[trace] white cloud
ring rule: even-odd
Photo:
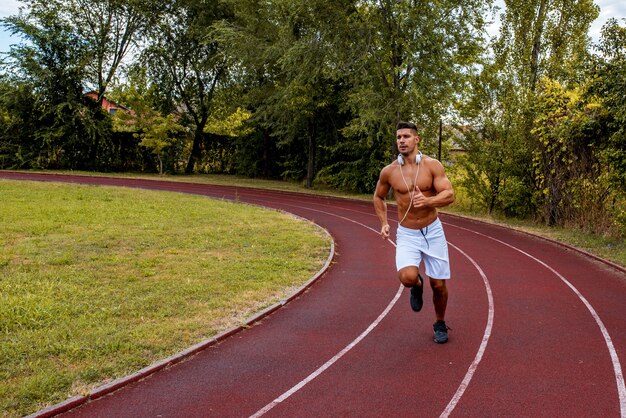
[[[6,17],[12,15],[14,15],[18,13],[19,7],[23,5],[24,4],[16,0],[2,0],[2,2],[0,2],[0,17]]]
[[[618,23],[622,26],[626,23],[622,19],[626,18],[626,3],[622,0],[597,0],[596,2],[600,7],[600,13],[598,18],[591,25],[589,34],[594,41],[598,41],[601,35],[601,29],[608,19],[613,17],[618,19]]]

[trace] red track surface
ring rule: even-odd
[[[411,312],[407,291],[401,289],[395,274],[393,243],[380,240],[378,221],[369,202],[251,189],[144,180],[0,172],[2,178],[57,181],[146,188],[198,194],[241,201],[284,210],[312,220],[330,231],[336,243],[332,266],[302,295],[256,324],[141,380],[122,379],[118,390],[103,389],[92,394],[95,399],[77,398],[40,412],[38,416],[52,415],[79,403],[63,415],[69,417],[246,417],[265,410],[265,417],[416,417],[452,416],[457,417],[626,417],[626,393],[622,366],[626,357],[626,271],[562,245],[500,227],[447,215],[441,215],[449,242],[453,273],[447,317],[451,329],[449,343],[441,346],[432,342],[433,309],[428,288],[422,313]]]

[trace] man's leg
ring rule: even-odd
[[[410,304],[413,311],[417,312],[421,311],[423,304],[423,294],[424,284],[423,280],[419,274],[418,268],[414,266],[409,266],[401,269],[399,272],[399,278],[403,285],[411,288],[410,297]]]
[[[431,279],[430,281],[433,292],[433,300],[436,316],[436,321],[433,326],[434,332],[434,342],[441,344],[448,342],[448,328],[444,321],[446,308],[447,306],[448,293],[445,280],[437,279]]]
[[[433,301],[436,315],[436,319],[443,321],[445,318],[446,306],[447,308],[448,293],[446,285],[446,280],[436,279],[430,279],[431,287],[433,291]]]
[[[402,284],[406,287],[411,287],[419,284],[418,273],[418,268],[414,266],[407,266],[398,271],[398,277]]]

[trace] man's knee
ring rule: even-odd
[[[430,281],[431,287],[434,293],[439,294],[446,294],[447,292],[446,282],[445,280],[437,279],[431,279]]]
[[[418,282],[418,271],[417,267],[413,266],[409,266],[401,269],[398,273],[399,279],[404,286],[409,287],[416,285]]]

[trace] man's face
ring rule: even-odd
[[[397,130],[397,145],[398,149],[401,154],[409,154],[416,148],[419,143],[420,138],[412,129],[404,128]]]

